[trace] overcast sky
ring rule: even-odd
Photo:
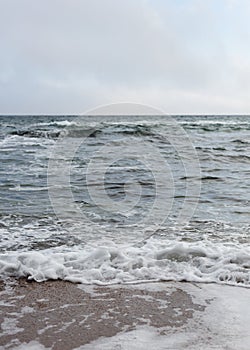
[[[77,114],[101,104],[124,102],[134,102],[148,104],[163,109],[168,113],[181,114],[250,113],[250,0],[0,0],[0,114]]]

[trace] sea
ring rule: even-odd
[[[250,288],[250,116],[215,115],[156,116],[152,115],[72,116],[10,116],[0,116],[0,278],[21,277],[40,282],[51,279],[57,279],[86,284],[110,285],[162,281],[185,281],[235,285],[239,287]]]

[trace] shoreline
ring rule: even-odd
[[[24,279],[10,279],[0,283],[0,322],[1,328],[0,349],[51,349],[55,350],[88,349],[146,349],[144,341],[157,345],[159,349],[233,349],[242,350],[249,349],[250,337],[247,330],[250,323],[250,289],[224,285],[208,284],[200,284],[185,282],[159,282],[128,285],[105,286],[87,285],[76,284],[64,281],[28,282]]]

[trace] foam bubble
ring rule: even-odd
[[[193,243],[185,242],[164,242],[151,237],[142,247],[130,246],[122,246],[115,243],[96,246],[90,245],[72,248],[71,251],[59,251],[51,248],[41,251],[7,253],[0,255],[0,274],[6,276],[26,277],[40,282],[50,279],[59,279],[87,284],[99,284],[104,285],[122,283],[136,283],[144,281],[180,281],[211,282],[250,287],[250,248],[245,245],[228,245],[220,243],[202,242]]]

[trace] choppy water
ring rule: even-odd
[[[181,280],[250,285],[250,210],[250,116],[179,116],[174,118],[180,128],[184,129],[193,145],[193,154],[181,152],[169,141],[171,133],[168,117],[95,117],[82,119],[66,116],[55,117],[7,116],[0,118],[0,233],[0,275],[28,276],[38,281],[53,278],[58,278],[86,283],[118,283],[154,280]],[[178,218],[184,207],[192,217],[188,225],[182,225]],[[182,139],[181,151],[185,150],[186,139]],[[178,143],[177,136],[173,133],[172,141]],[[197,156],[199,164],[191,158]],[[77,206],[77,214],[72,206]]]

